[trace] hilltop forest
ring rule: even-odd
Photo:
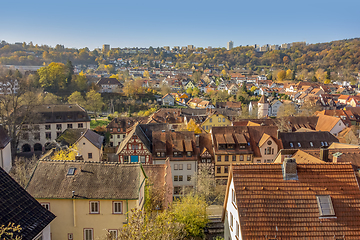
[[[71,48],[65,48],[61,45],[56,45],[54,48],[46,45],[34,45],[32,42],[19,44],[10,44],[4,41],[0,42],[0,64],[7,65],[44,65],[53,62],[59,62],[66,63],[68,59],[74,64],[109,64],[110,59],[116,59],[121,58],[126,60],[128,66],[130,61],[132,66],[140,66],[145,64],[149,67],[160,67],[161,63],[169,63],[177,69],[184,68],[190,68],[194,66],[206,68],[217,67],[228,70],[234,69],[240,67],[245,67],[253,71],[268,70],[269,68],[301,70],[315,71],[320,68],[323,69],[331,69],[331,71],[341,71],[354,72],[360,70],[360,38],[355,38],[324,43],[310,44],[306,44],[302,42],[297,43],[293,43],[290,49],[282,50],[276,50],[264,52],[258,52],[251,46],[236,47],[229,51],[224,48],[210,48],[208,49],[198,48],[194,51],[182,52],[172,52],[159,48],[150,47],[146,53],[137,52],[132,54],[126,53],[119,48],[113,48],[106,52],[96,50],[90,51],[87,47],[79,49]]]

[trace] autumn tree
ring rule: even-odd
[[[198,87],[194,87],[192,90],[192,94],[194,97],[198,97],[200,92],[199,88]]]
[[[100,93],[95,92],[93,89],[86,93],[86,109],[90,110],[88,111],[93,111],[95,116],[95,120],[96,120],[97,114],[97,112],[99,112],[104,104],[103,100]]]
[[[68,98],[68,102],[71,104],[77,104],[83,107],[85,106],[86,102],[84,98],[81,94],[80,92],[76,91],[72,93]]]
[[[279,108],[277,113],[277,117],[278,117],[293,116],[297,114],[297,110],[294,103],[283,103]]]
[[[283,81],[286,77],[286,71],[282,70],[280,70],[277,74],[277,78],[279,81]]]
[[[150,74],[149,71],[145,70],[143,74],[143,77],[146,78],[150,78]]]
[[[292,70],[290,69],[289,68],[286,72],[286,79],[290,80],[292,77]]]
[[[54,93],[59,92],[57,91],[62,90],[66,89],[68,83],[67,75],[68,77],[67,69],[64,64],[52,62],[48,66],[40,68],[37,70],[39,77],[39,82],[41,87],[45,90]]]
[[[75,160],[75,158],[78,154],[78,146],[75,144],[70,146],[59,150],[55,151],[52,157],[50,158],[53,160],[58,160],[62,161],[63,160],[67,161],[71,161]]]
[[[9,173],[10,176],[20,185],[24,188],[30,179],[34,169],[38,160],[34,154],[33,157],[29,158],[17,157],[14,159],[12,167]]]
[[[20,233],[22,229],[20,226],[21,225],[16,225],[13,223],[9,223],[6,225],[0,225],[0,239],[5,240],[21,240],[22,238]]]

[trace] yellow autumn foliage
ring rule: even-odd
[[[190,120],[187,125],[187,130],[190,131],[194,131],[195,134],[200,134],[202,132],[200,128],[197,125],[193,119],[190,119]]]
[[[74,160],[78,153],[78,148],[77,144],[74,144],[70,146],[66,149],[63,149],[55,152],[53,158],[52,156],[52,160],[61,160],[70,161]]]

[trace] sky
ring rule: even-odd
[[[325,42],[360,37],[360,15],[357,11],[360,7],[360,0],[304,0],[300,1],[292,0],[274,0],[270,1],[248,0],[215,1],[211,0],[185,0],[179,1],[157,0],[150,1],[146,0],[112,0],[104,1],[64,0],[60,1],[26,0],[2,0],[0,6],[0,39],[10,43],[31,41],[35,44],[53,46],[61,44],[69,48],[80,48],[87,47],[91,50],[100,47],[104,44],[108,44],[112,47],[143,47],[180,46],[193,45],[197,47],[226,47],[227,42],[233,40],[234,46],[260,44],[277,44],[304,41],[311,43]]]

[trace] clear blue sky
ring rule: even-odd
[[[360,37],[360,0],[313,0],[291,1],[277,0],[269,1],[243,0],[223,1],[185,0],[181,1],[155,0],[133,0],[129,1],[117,0],[100,1],[82,0],[45,1],[39,0],[28,1],[22,0],[17,1],[3,0],[0,7],[0,39],[11,43],[22,42],[51,45],[62,44],[66,47],[74,47],[78,48],[87,47],[91,49],[101,46],[105,43],[115,47],[184,46],[190,44],[200,47],[225,47],[227,42],[233,40],[234,46],[258,44],[279,44],[287,42],[304,41],[310,43],[325,42],[342,39]]]

